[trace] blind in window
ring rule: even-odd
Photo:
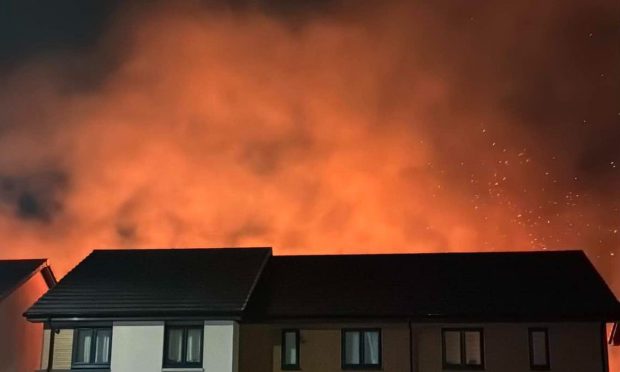
[[[461,364],[461,345],[460,332],[456,331],[447,331],[444,333],[444,337],[445,359],[446,363],[456,365]]]
[[[532,360],[532,364],[535,366],[545,366],[548,364],[547,345],[547,340],[546,331],[531,331],[531,338],[532,346],[531,344]]]
[[[482,363],[481,341],[481,337],[480,332],[476,331],[465,331],[465,364],[470,365],[481,365]]]

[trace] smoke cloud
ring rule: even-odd
[[[357,3],[325,1],[310,6],[255,3],[225,7],[195,3],[143,5],[121,8],[93,48],[55,51],[24,60],[0,73],[0,256],[6,258],[47,257],[61,276],[91,250],[96,248],[270,245],[280,254],[309,253],[532,250],[583,248],[618,294],[620,287],[618,252],[620,221],[620,50],[620,4],[609,1],[496,4],[459,1],[412,5],[403,2]]]

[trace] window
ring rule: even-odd
[[[106,367],[110,366],[112,336],[112,329],[108,327],[106,328],[78,328],[74,330],[73,353],[72,366],[75,368]]]
[[[484,369],[484,359],[483,334],[482,329],[442,329],[443,365],[444,369]]]
[[[299,330],[293,329],[289,329],[287,330],[283,330],[282,335],[281,360],[281,370],[296,370],[300,369],[299,353],[300,347]]]
[[[342,331],[342,369],[381,369],[381,332],[377,329],[346,329]]]
[[[202,348],[203,326],[194,325],[192,326],[167,326],[165,331],[164,346],[164,367],[179,367],[183,368],[192,367],[202,367]]]
[[[549,349],[548,332],[546,328],[530,328],[529,332],[530,365],[532,370],[546,370],[550,369]]]

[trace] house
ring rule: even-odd
[[[45,259],[36,259],[32,260],[0,260],[0,372],[12,372],[31,371],[37,368],[41,349],[40,341],[42,337],[43,327],[39,324],[33,324],[26,321],[22,316],[23,312],[30,306],[44,293],[55,284],[55,278]]]
[[[320,372],[379,370],[390,372],[426,372],[476,370],[509,372],[543,370],[566,372],[607,371],[606,324],[620,320],[620,304],[582,251],[545,252],[347,255],[329,256],[273,256],[268,248],[232,248],[228,249],[114,250],[94,251],[25,313],[29,320],[45,324],[41,369],[59,371],[77,370],[126,372],[137,371],[275,372],[293,370]]]

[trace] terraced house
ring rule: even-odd
[[[607,371],[606,324],[620,319],[620,304],[582,252],[406,254],[317,256],[273,256],[269,248],[224,249],[116,250],[94,251],[25,313],[28,320],[45,324],[41,370],[65,371],[74,370],[128,372],[142,371],[271,372],[294,370],[321,372],[380,370],[388,372],[427,372],[477,370],[496,372],[519,372],[537,370],[565,372]]]
[[[23,260],[0,260],[0,372],[10,372],[33,371],[37,366],[36,362],[41,351],[41,345],[40,341],[43,333],[43,327],[39,324],[33,324],[26,321],[21,314],[56,282],[54,275],[46,259],[25,259]]]

